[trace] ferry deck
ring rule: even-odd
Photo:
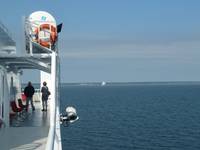
[[[1,22],[0,25],[0,149],[5,150],[62,150],[61,142],[60,127],[59,97],[58,89],[59,87],[59,60],[57,44],[58,38],[54,38],[54,42],[52,44],[52,40],[45,41],[46,46],[41,46],[41,42],[45,36],[53,35],[57,37],[56,22],[53,16],[46,12],[39,11],[33,13],[27,18],[24,20],[25,46],[24,52],[20,56],[16,52],[16,44],[8,30]],[[41,111],[42,107],[40,93],[36,93],[36,98],[34,102],[35,107],[35,111],[32,110],[29,103],[28,113],[20,105],[25,105],[25,102],[19,103],[18,99],[21,99],[22,89],[21,77],[23,76],[23,69],[30,69],[28,70],[37,69],[40,73],[40,79],[41,83],[46,82],[51,94],[48,101],[48,111]],[[37,29],[38,39],[40,40],[35,41],[35,34],[31,33],[37,31],[32,28]],[[42,25],[45,25],[45,29],[42,29]],[[36,27],[34,24],[39,22]],[[53,32],[52,28],[55,29]]]

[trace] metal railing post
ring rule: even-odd
[[[57,57],[55,52],[53,51],[52,50],[51,59],[51,79],[52,85],[51,98],[52,98],[50,102],[50,127],[48,136],[47,141],[46,150],[53,150],[54,148],[55,131],[55,129],[56,123],[55,125],[56,119],[56,71],[57,73],[56,68],[56,60],[57,62],[56,57]]]

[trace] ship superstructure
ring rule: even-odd
[[[60,76],[59,67],[60,66],[58,52],[58,33],[61,29],[62,24],[57,25],[54,17],[48,13],[43,11],[38,11],[25,18],[25,24],[24,28],[25,36],[25,51],[20,57],[16,53],[16,48],[14,40],[11,37],[6,27],[0,24],[0,100],[0,145],[4,150],[11,149],[26,149],[24,148],[32,149],[61,150],[62,148],[61,144],[60,125],[59,98],[59,80]],[[46,112],[41,112],[41,103],[36,103],[36,111],[23,112],[23,110],[20,106],[19,99],[23,100],[23,93],[20,79],[24,69],[35,69],[40,70],[40,74],[41,84],[45,81],[48,85],[51,94],[49,98],[49,110]],[[14,103],[16,104],[16,108],[13,107]]]

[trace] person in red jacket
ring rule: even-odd
[[[26,105],[28,109],[29,104],[29,100],[31,102],[32,110],[35,111],[35,108],[33,104],[33,97],[35,90],[30,81],[29,81],[27,86],[25,87],[24,92],[24,93],[26,97]]]

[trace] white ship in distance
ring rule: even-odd
[[[106,82],[104,80],[101,84],[101,86],[105,86],[106,84]]]

